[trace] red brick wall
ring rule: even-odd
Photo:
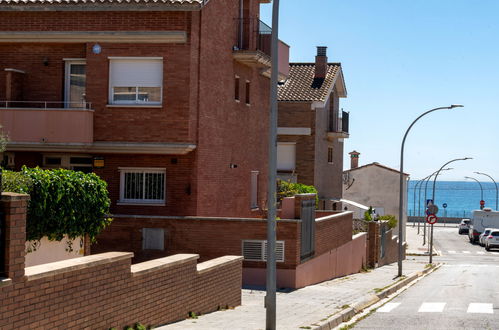
[[[324,220],[316,221],[316,227],[315,232],[316,236],[315,241],[315,255],[317,256],[341,246],[352,240],[352,212],[346,212],[334,215]]]
[[[205,313],[229,306],[238,306],[241,302],[241,259],[232,257],[218,260],[217,266],[209,268],[202,264],[197,265],[197,255],[174,256],[168,259],[154,261],[156,266],[147,263],[131,266],[131,253],[112,253],[105,255],[97,255],[55,263],[50,268],[43,265],[26,268],[26,277],[24,270],[24,236],[26,199],[11,193],[3,193],[2,198],[2,209],[6,212],[7,232],[7,274],[11,279],[0,282],[0,328],[10,329],[27,328],[41,328],[80,329],[85,328],[102,329],[132,325],[137,322],[155,326],[187,318],[188,312]]]
[[[110,251],[129,251],[134,253],[134,262],[180,253],[194,253],[199,254],[202,261],[226,255],[242,255],[242,240],[266,240],[266,220],[242,219],[208,219],[196,218],[192,219],[156,218],[139,217],[135,218],[126,218],[116,217],[111,226],[98,235],[97,244],[92,246],[92,253],[100,253]],[[285,262],[277,264],[277,268],[294,268],[299,264],[300,246],[300,221],[277,221],[277,240],[285,240]],[[165,251],[142,251],[142,228],[165,228]],[[265,267],[265,262],[244,261],[244,267]]]

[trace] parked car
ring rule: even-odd
[[[471,220],[469,219],[462,219],[459,225],[459,234],[467,234],[469,232],[469,228]]]
[[[485,228],[485,229],[479,236],[479,237],[478,241],[480,246],[484,247],[485,245],[485,241],[489,235],[490,232],[496,228]]]
[[[499,229],[493,229],[489,234],[485,243],[485,248],[488,252],[492,248],[499,247]]]

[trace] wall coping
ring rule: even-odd
[[[170,256],[156,259],[140,263],[134,264],[131,266],[131,270],[132,276],[144,275],[157,270],[168,268],[176,266],[187,263],[196,262],[199,258],[199,254],[178,254]]]
[[[77,258],[60,261],[33,266],[25,268],[25,275],[27,280],[29,281],[73,271],[110,263],[122,260],[133,258],[133,253],[127,252],[109,252]]]
[[[343,216],[350,213],[351,214],[355,213],[352,211],[343,211],[343,212],[326,216],[324,217],[314,219],[316,220],[314,221],[319,222],[333,219],[334,218],[342,217]]]
[[[358,233],[352,236],[352,240],[354,240],[363,236],[367,236],[367,232],[362,232]]]
[[[221,267],[238,262],[243,260],[243,256],[235,256],[227,255],[229,256],[224,256],[206,261],[197,265],[197,270],[198,274],[202,274]]]
[[[22,194],[11,192],[2,192],[1,195],[1,201],[23,200],[28,200],[30,199],[30,195],[28,194]]]
[[[5,286],[12,285],[12,279],[8,278],[0,278],[0,288]]]
[[[253,222],[267,222],[267,219],[257,218],[248,218],[226,217],[207,217],[185,216],[168,216],[146,215],[136,215],[116,214],[112,214],[108,217],[117,218],[121,218],[144,219],[160,219],[183,220],[193,220],[212,221],[216,220],[223,221],[230,221]],[[299,219],[279,219],[278,222],[289,222],[293,223],[300,222],[302,221]]]

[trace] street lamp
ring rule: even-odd
[[[465,179],[470,179],[475,181],[479,184],[481,191],[481,201],[483,201],[483,188],[481,184],[476,178],[465,176]],[[483,209],[483,206],[480,202],[480,209]]]
[[[470,157],[466,157],[462,158],[459,158],[451,160],[446,163],[439,169],[435,175],[433,183],[433,188],[432,197],[433,205],[436,205],[435,196],[436,181],[439,174],[443,169],[444,167],[453,162],[459,161],[462,160],[466,160],[473,159]],[[433,224],[431,224],[430,245],[429,261],[430,265],[432,263],[433,233]]]
[[[488,177],[494,182],[496,189],[496,207],[495,209],[497,212],[498,208],[498,202],[499,192],[498,187],[496,182],[490,175],[480,172],[474,172],[475,174],[484,175]]]
[[[398,261],[398,276],[401,277],[402,275],[402,266],[403,244],[403,230],[402,226],[403,222],[403,205],[404,195],[403,185],[404,181],[403,176],[403,169],[404,149],[405,141],[409,132],[415,123],[421,118],[426,115],[430,113],[438,110],[451,109],[461,107],[464,105],[454,105],[456,104],[445,107],[438,107],[427,111],[422,114],[413,121],[408,128],[405,133],[401,144],[400,163],[399,191],[399,232]]]
[[[267,250],[266,273],[266,294],[265,298],[266,318],[266,329],[272,330],[276,329],[276,234],[276,178],[277,174],[276,170],[277,164],[277,110],[278,106],[277,102],[278,64],[278,33],[279,11],[279,0],[274,0],[272,11],[271,55],[270,105],[269,132],[269,163],[267,209],[268,207],[267,228]]]

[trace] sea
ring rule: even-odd
[[[483,198],[486,207],[496,210],[496,185],[492,182],[486,182],[466,181],[436,181],[435,202],[439,209],[437,216],[442,217],[470,218],[473,210],[480,209],[480,203],[483,189]],[[418,184],[416,190],[415,188],[417,181],[410,180],[408,188],[408,216],[424,216],[425,207],[425,199],[430,199],[432,195],[433,181],[428,182],[425,198],[425,184]]]

